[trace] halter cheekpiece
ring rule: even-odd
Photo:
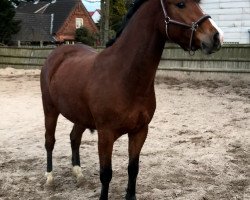
[[[191,33],[189,45],[189,53],[190,55],[194,55],[194,51],[192,49],[193,37],[195,32],[198,28],[200,24],[201,24],[208,19],[212,17],[209,15],[204,15],[195,22],[192,22],[191,25],[171,19],[168,14],[164,5],[164,4],[163,0],[160,0],[164,15],[165,19],[166,29],[166,34],[169,40],[171,40],[171,39],[168,32],[168,28],[169,24],[173,24],[185,27],[186,28],[191,30]]]

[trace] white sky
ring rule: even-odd
[[[92,3],[88,2],[92,0],[89,0],[85,1],[87,0],[82,0],[82,1],[84,5],[88,11],[95,11],[96,9],[100,9],[100,2],[96,2],[96,0],[94,0],[94,3]]]

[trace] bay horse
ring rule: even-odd
[[[100,200],[108,199],[109,184],[112,178],[112,169],[111,158],[114,142],[124,134],[128,134],[129,141],[128,148],[129,159],[128,170],[128,180],[126,200],[136,200],[136,181],[139,169],[139,158],[142,147],[146,139],[148,131],[148,126],[155,112],[156,104],[154,82],[156,72],[166,41],[172,41],[191,53],[199,49],[206,54],[210,54],[219,50],[222,44],[223,35],[209,15],[205,15],[199,5],[199,0],[136,0],[126,16],[125,26],[118,34],[116,40],[112,41],[106,49],[99,53],[91,47],[83,45],[67,45],[56,48],[48,57],[41,71],[41,87],[45,121],[45,146],[47,153],[47,185],[53,181],[52,168],[52,153],[55,142],[55,130],[59,113],[75,124],[69,136],[71,140],[73,173],[79,180],[83,175],[81,171],[79,147],[81,142],[82,135],[85,129],[98,130],[98,146],[100,169],[101,192]]]

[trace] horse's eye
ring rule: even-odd
[[[180,2],[176,4],[177,7],[181,9],[185,8],[185,3],[184,2]]]

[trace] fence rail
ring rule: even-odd
[[[190,56],[189,54],[178,47],[174,45],[166,48],[163,53],[161,63],[160,61],[159,69],[162,70],[183,71],[204,72],[220,72],[243,73],[250,73],[250,45],[245,45],[229,44],[231,45],[226,45],[218,52],[214,54],[208,56],[201,53],[202,52],[197,52],[194,56]]]
[[[168,44],[163,53],[161,61],[159,66],[159,70],[184,71],[211,72],[220,72],[243,73],[250,73],[250,45],[244,45],[234,44],[226,45],[218,52],[209,56],[205,55],[198,51],[194,56],[190,56],[187,52],[185,52],[176,45]],[[41,68],[46,58],[49,54],[54,48],[52,47],[46,48],[28,47],[30,48],[6,47],[0,47],[0,68],[4,68],[8,67],[28,69],[33,68]],[[98,49],[99,52],[102,49]]]
[[[0,47],[0,68],[4,68],[9,67],[27,69],[40,69],[42,66],[46,58],[49,54],[54,48],[52,47],[48,48],[28,47],[20,47],[22,48],[14,47]]]

